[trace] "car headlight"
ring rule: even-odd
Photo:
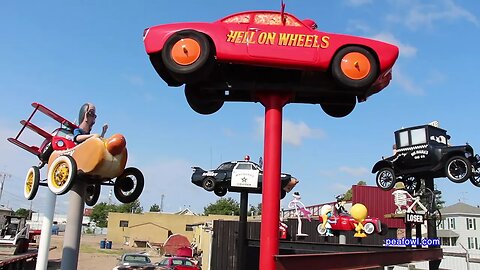
[[[465,155],[466,158],[470,158],[472,155],[472,153],[468,152],[466,152]]]

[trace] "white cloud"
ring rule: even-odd
[[[346,0],[346,3],[347,5],[356,7],[368,4],[370,4],[374,1],[370,0]]]
[[[146,83],[145,82],[143,78],[143,77],[136,75],[124,75],[124,77],[127,81],[129,83],[133,86],[142,86]]]
[[[359,177],[367,175],[369,172],[369,170],[367,168],[363,167],[354,167],[342,166],[338,168],[339,171],[347,174],[354,177]]]
[[[425,93],[424,89],[421,87],[411,79],[408,75],[404,74],[398,66],[395,66],[393,72],[393,77],[392,81],[396,84],[398,84],[403,90],[409,94],[413,95],[418,96],[424,95]]]
[[[477,17],[469,11],[458,5],[452,0],[445,0],[441,1],[435,1],[434,4],[427,4],[422,1],[410,1],[400,2],[404,5],[400,10],[406,10],[406,14],[392,15],[388,18],[393,21],[403,23],[408,27],[415,30],[424,27],[433,28],[439,22],[450,22],[458,20],[465,20],[479,27],[480,23]],[[408,9],[404,8],[408,5]]]
[[[417,50],[417,48],[411,45],[410,45],[403,43],[396,38],[392,33],[380,33],[376,35],[371,38],[382,41],[393,44],[399,47],[400,52],[399,56],[402,57],[402,56],[407,57],[412,57],[416,56]]]
[[[289,120],[283,120],[282,139],[284,143],[290,144],[296,146],[300,146],[305,139],[321,139],[325,137],[325,133],[322,129],[318,129],[309,127],[306,123],[302,121],[298,122],[294,122]],[[257,117],[255,120],[257,127],[257,134],[263,137],[264,121],[264,117]]]

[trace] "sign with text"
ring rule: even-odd
[[[234,169],[232,172],[231,185],[233,187],[258,188],[258,179],[259,171],[255,170]]]
[[[412,213],[408,213],[408,211],[405,215],[405,223],[422,224],[424,223],[424,215],[420,214]]]

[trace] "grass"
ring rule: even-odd
[[[115,255],[120,255],[124,253],[126,251],[122,250],[103,249],[102,249],[94,247],[87,245],[81,245],[80,248],[80,252],[87,253],[97,253]]]

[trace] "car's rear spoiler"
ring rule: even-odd
[[[191,167],[195,172],[196,170],[205,171],[203,169],[197,166],[193,166]]]

